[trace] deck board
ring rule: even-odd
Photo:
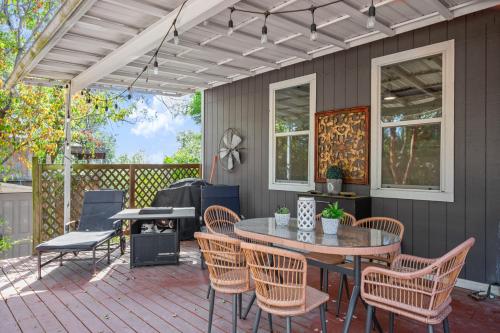
[[[36,279],[36,257],[24,257],[0,261],[0,314],[1,332],[187,332],[206,332],[209,306],[206,298],[208,273],[200,269],[198,249],[194,242],[182,242],[181,262],[179,266],[155,266],[129,269],[129,254],[119,257],[115,251],[109,266],[105,262],[98,264],[98,274],[92,278],[90,261],[82,254],[82,260],[66,261],[62,267],[56,261],[44,267],[42,280]],[[453,311],[450,321],[453,332],[494,332],[499,323],[500,301],[496,300],[477,302],[467,297],[465,290],[455,289],[454,294]],[[216,293],[216,300],[212,332],[231,332],[232,297]],[[319,313],[315,311],[303,316],[293,318],[293,332],[320,332]],[[333,313],[333,301],[327,315],[329,332],[341,330],[347,305],[344,297],[342,301],[342,315],[337,319]],[[397,332],[424,331],[425,327],[418,323],[399,317],[395,320]],[[351,332],[364,332],[364,309],[358,305]],[[238,332],[250,332],[257,308],[253,305],[247,320],[238,321]],[[274,332],[284,332],[284,318],[273,318]],[[318,287],[318,270],[310,267],[309,284]],[[330,281],[330,292],[333,297],[336,293],[338,277],[332,274]],[[269,332],[267,317],[264,313],[261,320],[259,332]],[[387,327],[387,314],[380,310],[377,314],[383,327]],[[244,295],[243,306],[248,303],[251,295]]]

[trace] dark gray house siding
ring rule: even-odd
[[[497,8],[480,12],[340,52],[259,75],[205,91],[204,106],[204,171],[208,175],[219,140],[224,130],[232,126],[240,131],[244,139],[243,164],[230,174],[218,168],[216,181],[227,184],[241,184],[242,213],[249,217],[270,215],[278,204],[285,204],[295,210],[296,193],[268,190],[268,126],[269,84],[275,82],[312,73],[317,73],[317,111],[370,104],[370,67],[372,58],[451,39],[455,39],[455,203],[372,198],[372,215],[392,216],[405,223],[404,252],[426,257],[438,256],[472,235],[477,241],[469,256],[462,277],[473,281],[490,282],[500,279],[499,267],[500,179],[500,10]],[[361,194],[369,194],[369,187],[360,185],[348,188]]]

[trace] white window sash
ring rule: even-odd
[[[371,196],[375,197],[454,202],[454,40],[443,42],[372,59],[371,76],[372,80],[371,85],[371,130]],[[381,67],[388,65],[442,53],[443,54],[442,109],[442,115],[438,118],[434,118],[382,123],[381,116],[381,90],[380,83]],[[441,123],[440,160],[440,190],[411,189],[399,188],[382,188],[381,180],[382,176],[382,129],[389,127],[430,124]]]
[[[316,73],[308,75],[270,84],[269,103],[269,166],[268,171],[269,179],[268,188],[271,190],[280,190],[298,192],[303,192],[315,189],[314,176],[314,114],[316,111]],[[275,133],[275,92],[285,88],[297,86],[302,84],[309,84],[309,89],[310,93],[309,100],[309,130]],[[276,180],[276,138],[280,137],[301,136],[308,135],[308,178],[307,182],[292,181],[288,182],[281,180]]]

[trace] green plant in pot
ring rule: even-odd
[[[336,234],[340,220],[344,217],[344,213],[343,209],[339,208],[338,202],[333,203],[329,205],[323,209],[321,216],[323,231],[323,233],[328,234]]]
[[[342,188],[343,171],[341,167],[339,166],[334,165],[328,167],[326,175],[327,181],[327,189],[328,193],[333,194],[338,194],[341,192]]]
[[[275,212],[275,218],[276,224],[280,226],[284,226],[288,225],[290,218],[290,213],[289,209],[285,206],[278,206],[277,210]]]

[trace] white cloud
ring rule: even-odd
[[[161,132],[166,132],[174,134],[177,127],[181,126],[185,123],[186,119],[184,116],[178,116],[174,117],[171,113],[166,110],[164,105],[158,100],[154,99],[150,107],[143,103],[139,103],[138,108],[141,114],[146,114],[146,117],[141,117],[133,127],[131,130],[134,135],[141,136],[149,138]],[[137,115],[132,115],[131,119],[139,118]]]

